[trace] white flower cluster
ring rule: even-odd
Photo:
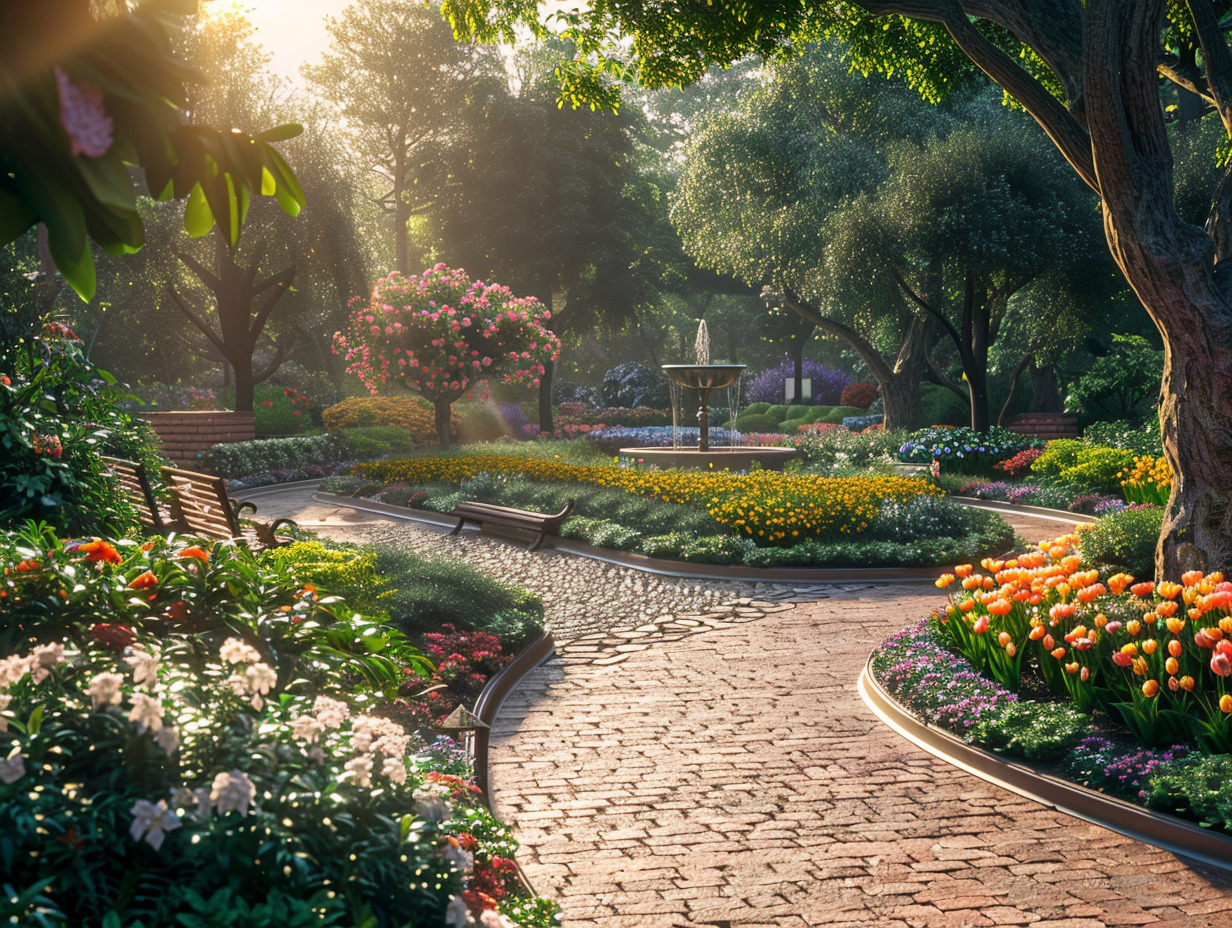
[[[155,803],[143,799],[136,802],[129,812],[134,816],[129,835],[136,841],[145,840],[155,851],[159,850],[167,833],[181,827],[182,823],[176,809],[192,809],[193,818],[203,822],[213,813],[224,814],[234,811],[245,816],[256,794],[256,787],[248,775],[238,770],[220,773],[215,777],[210,788],[191,790],[180,788],[173,790],[172,803],[163,798]]]
[[[225,662],[235,665],[246,663],[251,664],[241,672],[237,671],[226,681],[234,694],[243,697],[249,697],[249,701],[253,708],[259,711],[264,707],[264,698],[277,683],[277,674],[273,668],[261,660],[261,654],[251,645],[238,638],[230,638],[225,641],[220,649],[220,655]]]
[[[9,719],[5,712],[12,700],[12,695],[6,691],[29,674],[34,684],[42,683],[50,674],[52,668],[66,661],[76,653],[67,651],[61,643],[38,645],[26,656],[13,655],[0,660],[0,733],[7,732]],[[22,778],[26,772],[24,759],[19,746],[15,746],[0,762],[0,782],[11,784]]]
[[[351,747],[357,753],[345,762],[344,766],[358,786],[368,787],[379,755],[381,761],[380,774],[393,782],[401,784],[406,782],[407,776],[405,757],[410,738],[400,726],[388,719],[363,715],[351,717],[349,708],[344,702],[320,695],[314,702],[312,713],[297,717],[291,720],[292,735],[298,740],[314,747],[307,754],[319,763],[324,762],[324,752],[318,743],[327,731],[340,729],[347,720],[351,721]]]
[[[127,720],[136,724],[138,734],[150,733],[154,741],[170,757],[179,747],[179,729],[175,726],[166,724],[163,717],[163,704],[160,698],[153,694],[158,682],[157,672],[161,656],[159,648],[153,647],[148,649],[134,648],[123,660],[133,668],[133,680],[136,690],[132,695]],[[122,704],[125,679],[121,674],[103,672],[92,677],[85,691],[92,699],[92,706],[95,711]],[[151,692],[144,692],[139,688],[144,688]]]

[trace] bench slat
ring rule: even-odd
[[[504,527],[536,531],[538,535],[528,550],[534,551],[541,545],[547,534],[556,532],[571,513],[575,503],[571,498],[560,513],[546,514],[466,500],[457,504],[451,514],[459,519],[458,523],[450,534],[457,535],[467,521]]]

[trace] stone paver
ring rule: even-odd
[[[687,926],[957,926],[1030,925],[1045,928],[1101,928],[1125,925],[1232,927],[1232,876],[1183,862],[1174,856],[995,788],[918,750],[877,722],[855,692],[854,682],[869,651],[888,634],[937,605],[936,590],[915,585],[841,590],[824,600],[790,606],[751,623],[702,631],[670,642],[656,637],[615,665],[601,663],[609,650],[575,643],[534,673],[504,706],[493,733],[491,775],[496,812],[519,828],[520,862],[537,890],[562,902],[566,928],[683,928]]]
[[[938,605],[938,593],[928,585],[744,585],[668,580],[472,536],[452,539],[402,523],[391,525],[290,494],[261,500],[263,513],[297,516],[336,537],[398,542],[428,553],[459,557],[544,595],[548,620],[560,643],[559,656],[536,670],[506,702],[492,734],[493,806],[518,829],[520,863],[539,892],[562,902],[565,928],[803,928],[816,925],[869,928],[1028,925],[1038,928],[1102,928],[1137,925],[1177,928],[1232,928],[1232,877],[1054,811],[985,783],[918,750],[875,720],[855,692],[855,680],[868,653],[887,635]],[[1015,525],[1030,541],[1061,533],[1063,524]]]

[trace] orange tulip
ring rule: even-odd
[[[1178,634],[1183,630],[1185,623],[1184,619],[1174,617],[1168,619],[1166,622],[1166,626],[1169,632],[1174,635]]]
[[[1170,581],[1161,581],[1157,587],[1157,591],[1163,598],[1171,600],[1181,593],[1183,588],[1180,585]]]
[[[1219,701],[1219,707],[1221,711],[1227,714],[1232,714],[1232,695],[1224,694]]]
[[[1131,619],[1126,623],[1125,628],[1128,634],[1135,636],[1141,631],[1142,625],[1137,619]]]
[[[1155,679],[1151,679],[1144,682],[1142,686],[1142,691],[1145,696],[1149,698],[1156,696],[1158,693],[1160,688],[1158,683]]]
[[[1080,668],[1080,664],[1077,661],[1065,664],[1065,670],[1067,674],[1072,675],[1077,674]]]
[[[1191,570],[1184,573],[1181,578],[1183,584],[1188,587],[1192,587],[1201,582],[1204,576],[1203,572],[1199,570]]]
[[[1141,598],[1145,598],[1149,596],[1154,592],[1155,584],[1150,581],[1145,581],[1134,584],[1130,587],[1131,593],[1136,596]]]
[[[1145,654],[1151,655],[1157,650],[1157,641],[1154,639],[1147,639],[1142,644],[1142,649]]]
[[[1180,689],[1190,692],[1194,689],[1195,683],[1193,676],[1182,676],[1179,681]]]
[[[957,578],[966,578],[971,574],[974,568],[972,564],[962,564],[964,565],[959,565],[954,568],[954,573]]]
[[[1177,611],[1179,607],[1177,603],[1173,601],[1166,601],[1158,604],[1154,611],[1156,615],[1167,618],[1173,616]]]
[[[987,611],[991,614],[997,616],[1005,616],[1012,610],[1013,606],[1011,602],[1003,599],[997,599],[987,605]]]
[[[1176,639],[1172,639],[1168,643],[1167,647],[1169,654],[1173,657],[1179,658],[1183,650],[1183,646],[1180,641]]]
[[[955,575],[948,573],[944,573],[935,582],[935,586],[943,589],[951,585],[955,579]]]
[[[1179,661],[1174,657],[1169,657],[1165,663],[1165,668],[1166,672],[1173,675],[1177,673],[1179,669]]]
[[[1067,648],[1060,646],[1050,652],[1053,657],[1059,660],[1063,658],[1067,652]]]

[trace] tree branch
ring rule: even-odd
[[[962,351],[963,338],[957,330],[942,313],[935,309],[916,292],[907,282],[896,268],[892,273],[898,285],[906,296],[914,303],[936,318],[946,330],[958,349]]]
[[[277,303],[286,292],[297,271],[296,267],[292,265],[271,281],[271,285],[276,284],[278,285],[274,291],[269,294],[258,310],[249,329],[249,334],[253,345],[264,328],[270,314]]]
[[[789,288],[785,286],[778,291],[768,287],[762,290],[762,299],[769,305],[783,304],[792,309],[802,318],[822,330],[841,338],[849,344],[869,369],[871,375],[881,383],[891,382],[894,372],[875,348],[854,329],[843,323],[825,316],[815,307],[803,300]]]
[[[1186,0],[1192,18],[1204,58],[1207,85],[1226,132],[1232,137],[1232,57],[1221,31],[1219,20],[1209,0]]]
[[[951,378],[940,366],[933,356],[931,351],[925,350],[925,357],[926,363],[937,379],[940,385],[953,392],[965,403],[970,404],[970,393]]]
[[[178,249],[174,252],[184,264],[189,267],[207,288],[216,294],[220,292],[222,285],[220,279],[212,272],[190,255]]]
[[[271,362],[259,372],[253,372],[253,381],[254,385],[265,382],[281,365],[285,361],[288,350],[281,340],[277,342],[273,342],[275,350],[275,355]]]
[[[209,323],[172,287],[168,287],[169,293],[174,302],[198,329],[203,333],[226,360],[230,361],[230,354],[223,340],[213,330]]]
[[[1005,401],[997,419],[997,426],[1002,428],[1004,419],[1014,397],[1022,373],[1035,356],[1039,347],[1038,343],[1030,346],[1014,370],[1011,378],[1010,387]]]

